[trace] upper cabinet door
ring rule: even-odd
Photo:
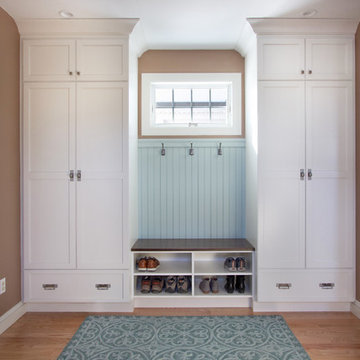
[[[258,56],[258,76],[259,80],[303,80],[305,77],[305,55],[304,50],[305,42],[303,38],[289,37],[264,37],[259,39]]]
[[[324,39],[310,38],[306,40],[306,78],[309,80],[352,80],[353,76],[353,64],[354,60],[353,55],[353,39],[349,38],[338,38]]]
[[[24,40],[23,45],[23,75],[24,81],[73,81],[75,78],[75,40],[61,40],[53,39],[51,40]]]
[[[78,81],[123,81],[128,79],[127,70],[127,59],[128,55],[127,46],[127,41],[119,39],[95,39],[89,40],[77,40],[77,59],[76,74]]]

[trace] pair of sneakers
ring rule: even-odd
[[[184,276],[168,276],[165,281],[165,292],[170,293],[175,293],[176,291],[179,293],[187,293],[190,289],[190,281],[188,277]]]
[[[155,271],[159,268],[160,264],[160,261],[154,257],[142,257],[136,261],[138,271]]]
[[[162,291],[164,282],[162,277],[158,277],[154,276],[154,277],[147,276],[143,276],[141,279],[141,293],[150,293],[150,291],[153,293],[161,293]]]
[[[246,270],[246,261],[244,257],[239,257],[235,258],[231,257],[227,257],[225,260],[224,264],[224,268],[227,270],[232,272],[237,271],[242,271]]]
[[[218,293],[219,291],[219,285],[217,277],[213,277],[211,278],[203,278],[199,285],[200,290],[205,294],[209,294],[211,290],[212,293]]]

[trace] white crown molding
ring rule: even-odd
[[[351,305],[350,309],[353,314],[360,319],[360,301],[355,300]]]
[[[67,35],[87,35],[91,34],[96,35],[117,35],[128,36],[132,31],[139,19],[136,18],[132,19],[112,19],[107,19],[19,19],[16,21],[19,31],[22,36],[35,35],[43,35],[45,34],[50,36]]]
[[[239,38],[235,47],[235,50],[239,52],[245,58],[250,48],[253,44],[256,44],[256,35],[253,29],[250,24],[246,22],[243,27]]]
[[[4,314],[0,317],[0,334],[1,334],[5,331],[11,326],[20,318],[26,313],[26,309],[25,305],[21,302],[17,304]]]
[[[316,19],[312,18],[308,19],[302,18],[249,18],[247,19],[255,33],[259,35],[277,35],[281,34],[294,35],[320,35],[324,34],[329,35],[354,35],[356,31],[359,21],[355,19]]]

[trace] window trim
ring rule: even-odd
[[[242,73],[142,73],[142,84],[141,98],[142,104],[141,109],[142,113],[141,120],[141,136],[161,137],[166,136],[205,136],[209,137],[226,136],[230,136],[237,137],[242,136]],[[168,82],[172,83],[181,82],[197,83],[208,82],[231,83],[232,88],[232,92],[230,100],[231,111],[232,113],[231,126],[212,126],[186,126],[182,125],[178,126],[153,126],[154,123],[151,108],[153,103],[151,85],[154,81],[155,83]]]

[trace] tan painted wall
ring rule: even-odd
[[[0,316],[17,304],[21,299],[21,275],[20,252],[20,194],[19,127],[19,54],[20,40],[18,30],[14,20],[0,7],[0,168],[1,172],[0,181],[0,278],[6,277],[7,287],[6,293],[0,295]]]
[[[216,73],[225,72],[223,73],[239,72],[244,75],[244,58],[237,52],[233,50],[149,50],[140,57],[138,63],[138,95],[139,137],[141,137],[141,73]],[[243,106],[243,112],[242,116],[243,122],[242,129],[243,137],[245,136],[244,121],[245,115],[245,106]],[[242,104],[245,104],[244,89],[244,77],[243,75],[242,94]],[[152,138],[147,136],[146,138]]]
[[[356,299],[360,302],[360,24],[357,30],[355,41],[356,51],[356,210],[357,208],[356,218],[357,230],[356,228],[357,247],[356,256],[357,260],[356,273]]]

